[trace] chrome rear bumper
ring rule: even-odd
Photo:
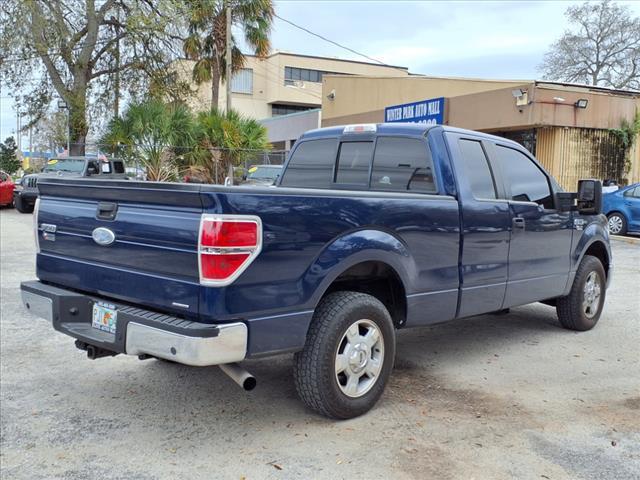
[[[132,355],[146,354],[188,365],[199,366],[217,365],[241,361],[245,358],[247,342],[247,328],[245,324],[238,323],[218,325],[219,333],[214,337],[202,337],[188,336],[133,322],[129,322],[127,328],[125,349],[127,354]]]
[[[104,299],[86,295],[34,281],[22,283],[21,288],[23,305],[34,315],[51,321],[55,329],[87,344],[117,353],[133,355],[148,355],[192,366],[204,366],[225,364],[241,361],[246,357],[248,336],[248,330],[246,324],[239,322],[219,324],[207,324],[195,322],[168,315],[123,305],[115,305],[117,312],[116,334],[110,333],[93,328],[91,323],[93,304]],[[112,304],[113,300],[106,300]]]

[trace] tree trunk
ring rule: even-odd
[[[88,126],[86,118],[86,89],[78,88],[68,104],[69,112],[69,156],[81,156],[85,155],[86,147],[86,139],[88,131]]]
[[[217,61],[212,62],[211,75],[211,79],[212,83],[211,88],[211,104],[210,106],[212,110],[218,110],[219,95],[220,79],[220,70]]]

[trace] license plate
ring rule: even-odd
[[[117,321],[117,312],[115,306],[101,303],[95,303],[93,306],[92,326],[97,329],[110,333],[115,334]]]

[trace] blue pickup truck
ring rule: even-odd
[[[295,145],[275,188],[60,178],[43,178],[39,183],[40,195],[34,218],[37,247],[37,278],[21,284],[23,303],[31,312],[52,322],[54,328],[76,339],[76,346],[93,358],[122,354],[169,360],[193,366],[217,365],[247,389],[254,387],[255,379],[236,362],[290,352],[295,354],[293,375],[300,398],[312,409],[331,418],[351,418],[370,410],[382,394],[394,364],[396,331],[492,312],[538,301],[556,307],[561,326],[575,330],[591,330],[601,314],[613,266],[605,215],[601,214],[601,184],[592,180],[581,181],[577,193],[565,193],[524,147],[503,138],[448,127],[407,124],[369,124],[318,129],[304,134]]]

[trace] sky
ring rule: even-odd
[[[564,11],[569,6],[580,2],[558,0],[552,1],[381,1],[316,1],[284,0],[276,2],[276,13],[282,17],[359,52],[389,64],[408,67],[411,73],[439,76],[455,76],[500,79],[535,79],[540,77],[537,67],[541,62],[545,52],[567,27]],[[272,49],[303,54],[361,60],[365,59],[276,19],[272,35]],[[0,140],[16,132],[16,116],[6,86],[1,84],[0,99]],[[640,15],[640,2],[621,1],[617,3],[628,5],[636,15]]]

